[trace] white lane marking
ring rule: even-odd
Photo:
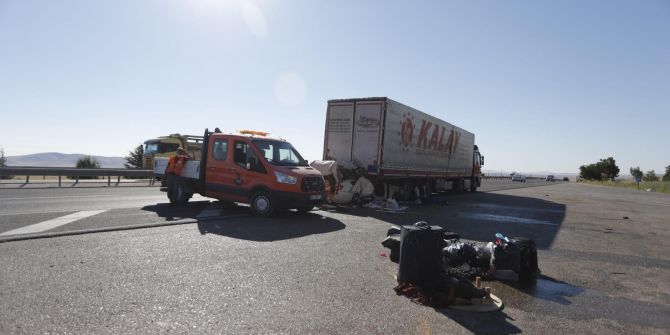
[[[90,211],[82,211],[59,217],[31,225],[22,227],[2,233],[0,235],[1,236],[24,234],[37,233],[52,229],[69,223],[105,212],[106,210],[94,210]]]
[[[66,209],[50,210],[48,211],[40,210],[21,212],[0,213],[0,216],[19,216],[23,215],[44,214],[58,213],[69,212],[67,211],[72,212],[79,211],[76,209],[70,209],[64,208]],[[118,208],[109,208],[104,210],[107,211],[111,209],[120,209]],[[122,209],[124,208],[119,208]]]

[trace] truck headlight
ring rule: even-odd
[[[276,170],[274,173],[276,177],[277,181],[277,182],[289,184],[296,184],[297,182],[297,178],[293,176],[288,175],[280,172],[276,172]]]

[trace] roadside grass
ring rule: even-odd
[[[653,192],[666,193],[670,194],[670,181],[658,181],[656,182],[642,182],[638,185],[640,190],[649,190]],[[626,180],[624,181],[583,181],[584,183],[596,185],[617,187],[626,188],[638,189],[637,185],[634,181]]]

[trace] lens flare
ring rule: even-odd
[[[275,96],[283,106],[297,106],[304,102],[307,94],[307,90],[305,80],[298,74],[294,72],[284,72],[279,75],[275,81],[274,90]]]

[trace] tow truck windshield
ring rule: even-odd
[[[252,142],[263,155],[267,162],[274,165],[285,166],[308,166],[308,164],[291,144],[287,142],[268,140],[253,140]]]

